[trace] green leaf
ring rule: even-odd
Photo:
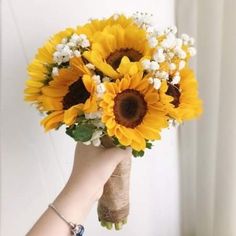
[[[113,137],[113,143],[116,145],[120,145],[120,144],[119,140],[115,137]]]
[[[73,138],[73,131],[75,127],[74,124],[73,126],[67,127],[66,130],[66,134]]]
[[[126,146],[122,145],[117,138],[118,137],[113,137],[113,141],[114,145],[115,145],[120,148],[122,149],[126,149]]]
[[[81,123],[84,121],[88,121],[84,118],[86,117],[82,115],[78,117],[77,118],[76,122],[80,124]]]
[[[142,157],[144,155],[144,151],[143,150],[139,151],[137,151],[133,149],[132,152],[133,156],[136,157]]]
[[[148,142],[146,144],[146,148],[151,149],[153,145],[152,143]]]
[[[77,125],[75,129],[72,131],[73,139],[74,137],[75,141],[79,141],[84,142],[89,141],[92,137],[93,133],[95,129],[95,127],[91,125]]]

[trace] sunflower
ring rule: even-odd
[[[93,64],[103,73],[108,76],[113,78],[117,78],[121,76],[118,70],[121,61],[124,56],[128,57],[131,62],[137,62],[141,61],[145,57],[150,57],[153,53],[153,49],[150,48],[147,38],[146,32],[135,24],[129,24],[125,27],[119,24],[112,25],[108,25],[104,28],[102,32],[96,32],[93,37],[94,43],[92,43],[91,50],[84,52],[83,56],[89,61]]]
[[[90,72],[83,63],[82,58],[74,58],[70,60],[70,65],[68,68],[64,68],[59,71],[59,75],[54,77],[54,78],[49,84],[49,85],[42,88],[42,95],[38,98],[42,105],[42,109],[45,111],[49,111],[50,113],[47,117],[42,120],[41,124],[48,130],[58,127],[62,122],[68,125],[72,125],[76,120],[77,116],[85,112],[93,112],[97,111],[97,103],[95,91],[96,85],[94,81],[91,76]]]
[[[134,23],[132,19],[130,18],[128,18],[122,14],[120,15],[114,15],[106,19],[94,19],[92,20],[88,23],[82,26],[78,26],[76,30],[77,35],[82,34],[88,35],[87,36],[92,43],[94,41],[93,37],[96,32],[100,32],[104,30],[105,27],[109,25],[111,26],[115,24],[118,25],[122,26],[124,28],[128,26],[129,25]]]
[[[32,62],[28,67],[28,74],[29,78],[26,82],[26,88],[24,92],[25,94],[25,100],[31,102],[38,102],[38,98],[41,94],[41,90],[44,85],[48,82],[51,71],[50,70],[50,65],[53,64],[53,53],[55,52],[57,44],[61,43],[62,39],[68,37],[73,34],[74,30],[70,28],[69,28],[64,31],[58,33],[53,36],[50,40],[45,43],[43,47],[38,50],[38,52]]]
[[[103,110],[102,122],[106,125],[108,135],[112,137],[116,137],[123,146],[131,146],[134,150],[139,151],[144,150],[146,146],[146,140],[155,140],[160,139],[160,129],[167,127],[167,118],[164,106],[160,101],[160,97],[158,92],[148,81],[147,77],[142,78],[142,73],[138,73],[138,74],[131,76],[127,74],[122,79],[115,82],[106,83],[106,91],[100,104],[100,105]]]
[[[188,68],[184,68],[180,73],[181,80],[180,81],[178,85],[176,85],[168,84],[168,89],[166,93],[168,95],[172,97],[173,99],[170,104],[169,107],[169,115],[170,117],[175,119],[180,122],[184,121],[185,120],[189,120],[197,117],[201,115],[202,111],[202,102],[200,98],[198,96],[198,84],[193,71]]]

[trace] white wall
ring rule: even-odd
[[[68,1],[62,0],[2,0],[2,7],[3,24],[2,31],[2,63],[1,80],[1,112],[2,117],[1,130],[2,145],[1,154],[2,159],[1,172],[1,236],[24,235],[47,206],[52,201],[63,186],[67,178],[71,168],[75,143],[61,131],[45,134],[39,124],[41,118],[34,108],[23,102],[23,90],[26,77],[26,66],[33,57],[38,47],[47,39],[49,35],[66,27],[85,22],[88,18],[106,16],[118,10],[125,12],[144,11],[154,14],[156,23],[161,27],[170,25],[174,23],[174,0],[146,0],[142,1],[126,0],[114,1],[108,0],[92,1],[72,0]],[[164,131],[162,141],[157,143],[155,148],[142,159],[133,159],[131,194],[131,210],[128,225],[118,235],[123,236],[138,235],[153,236],[179,236],[179,187],[178,172],[177,139],[176,129]],[[96,208],[95,206],[86,223],[86,236],[95,235],[100,236],[118,234],[101,228],[97,221]]]

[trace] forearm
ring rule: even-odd
[[[81,182],[76,181],[72,176],[64,188],[55,200],[53,204],[62,215],[69,221],[73,223],[79,224],[83,224],[92,206],[96,199],[96,197],[87,190],[87,186]],[[27,235],[28,236],[40,236],[44,235],[51,236],[67,236],[71,235],[69,225],[65,222],[50,208],[48,208],[36,223]]]

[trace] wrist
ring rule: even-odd
[[[54,205],[72,222],[83,224],[88,214],[96,200],[95,197],[88,189],[84,184],[79,182],[75,183],[76,182],[72,180],[74,179],[69,179],[69,180],[64,188],[55,200]]]

